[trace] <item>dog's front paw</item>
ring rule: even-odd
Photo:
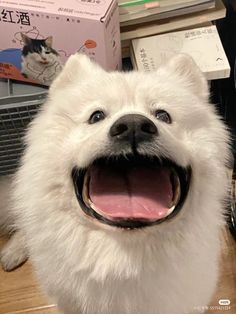
[[[28,254],[27,250],[25,246],[24,236],[21,231],[16,231],[10,239],[6,244],[1,251],[0,257],[0,261],[4,270],[7,271],[11,271],[23,264],[27,259],[28,258]]]

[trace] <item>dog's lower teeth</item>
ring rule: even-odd
[[[172,177],[173,193],[173,197],[172,201],[170,205],[170,209],[172,213],[173,209],[173,206],[175,209],[175,207],[178,203],[180,199],[181,193],[180,185],[180,181],[178,176],[174,170],[173,169]]]
[[[168,216],[173,212],[176,206],[174,205],[168,210],[167,215]]]
[[[91,200],[89,194],[89,182],[90,178],[88,174],[88,172],[86,172],[84,179],[83,189],[82,194],[83,200],[86,205],[87,206],[91,208],[96,212],[97,212],[97,213],[102,215],[102,214],[95,206]]]
[[[82,194],[83,200],[87,206],[91,206],[91,202],[89,198],[89,192],[88,188],[89,180],[89,176],[87,172],[86,172],[84,180],[83,189]]]

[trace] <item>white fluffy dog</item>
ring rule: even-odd
[[[227,192],[226,164],[229,154],[229,136],[222,122],[215,112],[213,105],[208,103],[208,89],[206,80],[191,58],[183,55],[176,56],[169,63],[153,73],[130,72],[126,73],[106,72],[83,55],[74,55],[69,59],[62,72],[51,87],[48,100],[32,124],[26,138],[27,148],[14,184],[13,211],[16,215],[19,230],[2,252],[2,263],[16,266],[14,249],[23,243],[23,234],[32,260],[40,280],[49,295],[54,298],[63,314],[187,314],[197,312],[197,308],[209,304],[217,282],[220,245],[220,231],[223,220],[224,202]],[[26,257],[21,250],[20,262]]]

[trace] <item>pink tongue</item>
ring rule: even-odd
[[[91,170],[90,175],[90,179],[89,192],[91,200],[100,214],[112,218],[123,218],[157,220],[166,217],[173,197],[172,189],[172,185],[170,181],[170,172],[168,169],[148,168],[141,167],[128,169],[125,173],[120,170],[107,167],[98,167],[94,166]]]

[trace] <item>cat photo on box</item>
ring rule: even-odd
[[[52,47],[53,39],[52,35],[44,39],[34,39],[29,37],[25,34],[21,33],[22,40],[24,44],[22,51],[22,66],[21,73],[26,77],[34,80],[42,84],[46,85],[50,85],[62,69],[62,66],[59,53]]]
[[[67,2],[60,0],[44,1],[38,6],[34,5],[33,0],[25,0],[20,2],[16,2],[0,0],[0,13],[1,11],[0,26],[5,31],[0,33],[0,77],[3,78],[49,86],[60,72],[65,63],[71,55],[79,51],[87,55],[105,69],[109,71],[121,69],[121,44],[120,35],[119,12],[116,0],[106,0],[94,2],[71,0]]]

